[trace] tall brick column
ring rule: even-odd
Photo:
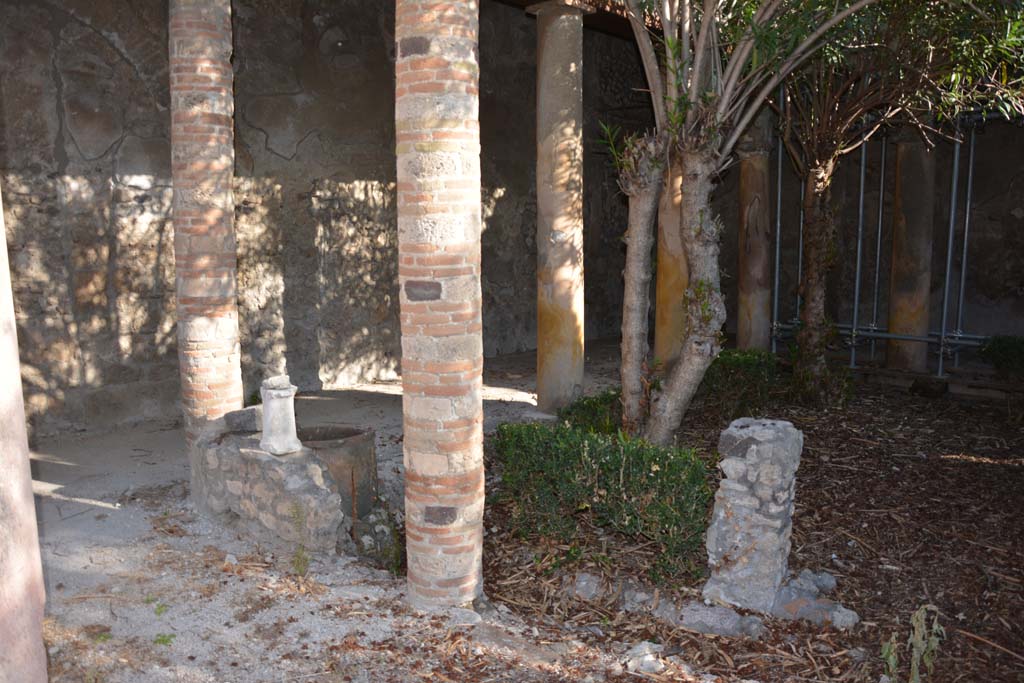
[[[771,144],[771,123],[769,112],[764,111],[750,127],[738,146],[739,168],[739,202],[738,287],[737,346],[741,349],[770,349],[771,333],[771,241],[769,156]]]
[[[31,477],[14,308],[3,216],[2,200],[0,200],[0,376],[3,380],[0,390],[0,644],[0,683],[45,683],[47,679],[46,657],[42,637],[42,626],[45,598]]]
[[[537,231],[537,402],[541,410],[553,413],[582,395],[584,371],[583,147],[582,16],[592,9],[571,0],[550,0],[529,7],[527,11],[537,15],[536,175],[538,212]]]
[[[463,604],[481,594],[482,521],[484,505],[484,474],[482,456],[482,359],[480,265],[481,210],[477,40],[479,7],[478,0],[398,0],[396,4],[396,113],[400,303],[401,311],[406,527],[409,601],[416,606]]]
[[[936,166],[936,153],[932,151],[920,140],[908,133],[896,143],[895,181],[893,204],[893,233],[888,326],[890,333],[906,335],[927,336],[929,329],[931,274]],[[893,369],[926,372],[929,346],[926,342],[889,340],[887,344],[887,366]]]
[[[231,0],[169,0],[169,44],[171,104],[171,143],[179,361],[187,443],[191,445],[207,423],[243,405],[236,291],[236,251],[232,187],[233,167],[233,124]]]

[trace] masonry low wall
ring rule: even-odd
[[[341,544],[343,551],[350,541],[351,519],[343,512],[341,498],[326,466],[308,448],[283,456],[272,455],[259,448],[259,434],[229,433],[197,445],[192,464],[192,496],[202,507],[216,515],[235,514],[257,538],[299,544],[312,551],[334,552]]]

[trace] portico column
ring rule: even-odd
[[[538,210],[537,233],[537,400],[540,411],[554,412],[570,403],[582,394],[584,374],[584,282],[583,221],[582,60],[583,14],[593,10],[571,0],[552,0],[528,7],[528,12],[537,15],[536,173]]]
[[[737,348],[769,350],[771,337],[771,245],[769,155],[771,144],[771,123],[768,111],[763,111],[744,135],[738,147],[739,167],[739,211]]]
[[[42,637],[42,625],[45,596],[32,487],[12,289],[3,216],[2,198],[0,201],[0,376],[3,380],[0,396],[0,644],[0,682],[46,683],[47,679],[46,658]]]
[[[234,232],[233,167],[233,124],[231,0],[169,0],[169,31],[171,138],[173,200],[172,211],[175,234],[174,252],[176,276],[178,346],[182,398],[187,443],[190,447],[205,426],[227,412],[240,408],[243,400],[236,289],[236,244]]]
[[[400,306],[401,313],[406,531],[408,598],[414,606],[453,605],[472,602],[482,591],[482,523],[484,504],[484,473],[482,453],[482,336],[480,270],[481,203],[478,98],[478,0],[396,0],[396,125]]]
[[[653,355],[656,363],[669,366],[678,358],[685,336],[687,320],[686,301],[689,268],[681,230],[681,216],[683,192],[682,172],[678,165],[673,163],[667,167],[664,174],[663,189],[659,204],[657,231],[655,286],[655,325]]]
[[[931,269],[934,216],[936,156],[919,137],[908,135],[896,143],[895,179],[893,205],[893,229],[888,330],[893,334],[924,336],[928,335],[931,285]],[[889,340],[887,344],[886,364],[888,368],[923,372],[927,370],[928,346],[926,342]]]

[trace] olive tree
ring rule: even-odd
[[[726,318],[718,259],[721,224],[711,209],[711,195],[718,175],[732,162],[734,149],[742,133],[783,79],[809,59],[823,44],[833,28],[877,0],[625,0],[625,4],[639,51],[650,93],[655,122],[654,131],[611,142],[622,189],[629,199],[623,309],[621,374],[624,429],[659,444],[670,443],[706,371],[721,348],[720,333]],[[647,380],[649,287],[651,272],[651,255],[663,176],[667,167],[682,178],[682,199],[678,221],[687,256],[689,283],[684,295],[687,323],[680,354],[658,390],[651,391]]]

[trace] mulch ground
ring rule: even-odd
[[[727,681],[748,678],[767,682],[812,681],[877,681],[884,672],[880,647],[894,632],[904,644],[910,632],[910,615],[922,605],[935,605],[947,636],[941,645],[933,675],[923,677],[933,683],[1024,681],[1024,429],[1018,404],[968,402],[947,397],[930,398],[870,385],[858,385],[851,400],[842,408],[808,408],[781,400],[773,402],[769,417],[791,420],[805,435],[805,447],[798,477],[790,567],[831,571],[839,581],[836,599],[859,613],[863,621],[848,633],[768,619],[769,633],[759,641],[711,637],[670,628],[654,619],[622,614],[610,606],[565,599],[561,580],[582,569],[617,581],[630,576],[644,581],[656,548],[581,525],[578,541],[570,547],[520,539],[510,533],[501,505],[488,507],[485,576],[490,597],[519,611],[570,624],[580,640],[594,642],[656,640],[688,662]],[[679,443],[693,446],[712,460],[723,419],[696,406],[679,433]],[[681,600],[699,595],[702,578],[692,577],[660,587],[665,597]],[[906,681],[908,660],[904,648],[899,680]]]

